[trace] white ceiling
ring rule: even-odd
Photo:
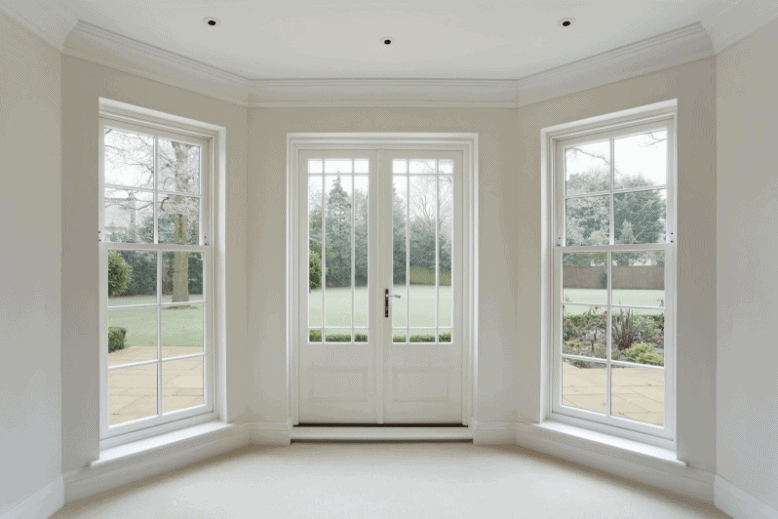
[[[81,21],[252,79],[289,78],[403,78],[414,79],[485,78],[498,79],[519,78],[632,43],[703,20],[706,14],[733,0],[496,0],[485,4],[460,0],[353,1],[345,0],[63,0]],[[223,24],[212,29],[202,22],[205,16],[217,16]],[[562,17],[575,17],[578,22],[563,30],[556,24]],[[396,40],[389,48],[379,41],[388,35]]]

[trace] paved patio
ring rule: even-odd
[[[108,387],[109,393],[109,424],[114,425],[128,421],[155,415],[157,411],[157,365],[149,365],[109,371]],[[162,362],[162,411],[167,412],[189,408],[203,403],[203,357],[187,359]],[[133,346],[109,354],[109,365],[112,366],[156,359],[156,348],[147,346]],[[198,353],[201,349],[190,347],[162,347],[163,359]]]
[[[664,418],[664,371],[642,368],[614,368],[613,372],[611,405],[613,415],[656,425],[662,425]],[[562,374],[563,384],[563,405],[600,413],[606,413],[606,370],[599,368],[579,368],[564,361]]]

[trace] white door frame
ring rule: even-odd
[[[468,280],[463,289],[462,393],[462,409],[463,425],[472,426],[474,422],[477,385],[478,317],[478,199],[478,134],[474,133],[287,133],[287,295],[286,304],[287,386],[291,425],[298,425],[298,353],[299,343],[298,324],[301,317],[301,306],[298,298],[300,283],[308,281],[299,279],[297,266],[300,252],[299,227],[299,172],[298,157],[301,150],[383,149],[461,151],[463,155],[462,239],[463,273]]]

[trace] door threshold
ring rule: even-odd
[[[467,426],[388,426],[384,427],[378,426],[309,426],[292,426],[291,435],[291,441],[472,441],[473,437],[472,430]]]

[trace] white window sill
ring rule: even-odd
[[[566,444],[576,448],[639,463],[645,463],[666,469],[683,470],[687,468],[686,462],[678,459],[675,450],[619,437],[609,434],[559,422],[548,420],[538,424],[519,425],[519,441],[520,445],[522,435],[529,435],[537,439]]]
[[[211,421],[205,423],[162,434],[114,447],[101,450],[99,458],[90,464],[90,468],[99,468],[103,466],[156,451],[166,449],[183,444],[193,444],[208,443],[213,436],[217,436],[221,433],[228,433],[238,429],[237,425],[218,421]]]

